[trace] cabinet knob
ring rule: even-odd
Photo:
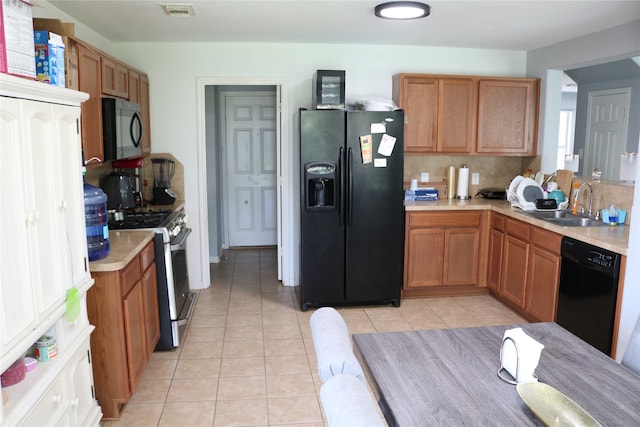
[[[79,404],[79,398],[76,398],[71,400],[70,405],[73,407],[77,407]]]
[[[67,201],[66,200],[62,200],[60,206],[62,209],[66,209],[68,205]]]
[[[62,398],[63,398],[61,394],[58,394],[52,397],[52,402],[57,405],[58,405],[62,402]]]

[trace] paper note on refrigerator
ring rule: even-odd
[[[385,158],[378,158],[374,159],[374,167],[377,168],[383,168],[387,167],[387,159]]]
[[[384,123],[371,123],[370,131],[372,134],[377,133],[385,133],[386,131],[386,124]]]
[[[367,164],[372,162],[372,153],[373,149],[372,144],[372,135],[365,135],[360,137],[360,141],[362,160],[362,164]]]
[[[385,133],[382,137],[381,141],[378,148],[378,153],[383,155],[386,156],[390,156],[392,153],[394,146],[395,146],[396,138],[391,136]]]

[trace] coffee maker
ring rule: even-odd
[[[175,173],[175,162],[168,158],[151,158],[153,168],[154,178],[153,198],[152,203],[156,205],[170,205],[174,203],[176,199],[176,193],[171,189],[170,182]]]
[[[136,158],[132,159],[116,160],[112,162],[112,164],[115,173],[121,174],[127,176],[131,183],[134,202],[134,206],[127,206],[130,207],[140,207],[144,206],[142,191],[144,176],[143,170],[144,162],[143,158]]]

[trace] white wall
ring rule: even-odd
[[[270,78],[284,81],[288,95],[289,128],[284,131],[285,151],[294,166],[298,164],[296,111],[301,107],[310,107],[313,73],[318,69],[346,69],[347,96],[363,94],[391,97],[392,75],[401,72],[470,74],[510,76],[524,76],[526,53],[463,49],[341,45],[269,44],[235,44],[197,43],[183,44],[127,43],[115,45],[115,55],[125,62],[148,73],[150,78],[151,134],[153,151],[170,152],[184,164],[186,209],[190,216],[190,223],[194,229],[188,251],[195,252],[201,247],[199,240],[205,231],[206,218],[199,218],[199,190],[198,159],[196,114],[196,77],[204,77],[237,79],[242,78]],[[293,241],[287,243],[294,246],[282,277],[286,285],[295,285],[298,279],[298,224],[285,224],[292,227]],[[189,257],[189,272],[191,285],[197,288],[209,286],[201,281],[202,266],[199,257]],[[285,206],[292,218],[297,218],[297,190],[284,196]],[[297,166],[288,171],[286,178],[297,188],[298,175]]]
[[[547,47],[528,52],[527,57],[527,75],[545,78],[542,83],[541,103],[539,131],[540,138],[539,145],[542,149],[542,169],[546,171],[553,165],[551,170],[555,170],[555,154],[557,150],[557,142],[559,121],[561,82],[561,70],[570,69],[599,64],[621,59],[637,57],[640,53],[640,20],[631,23]],[[636,185],[630,220],[631,224],[622,304],[617,347],[617,359],[620,360],[628,342],[630,334],[640,313],[640,265],[637,261],[640,257],[640,185]],[[640,183],[640,168],[638,169],[636,182]]]

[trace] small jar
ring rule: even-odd
[[[58,352],[57,349],[55,337],[45,335],[38,340],[35,345],[35,349],[36,357],[38,361],[43,362],[49,361],[57,357]]]

